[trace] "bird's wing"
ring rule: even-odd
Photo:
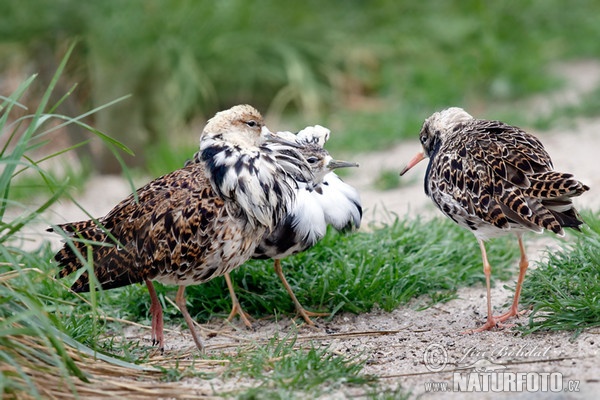
[[[437,176],[437,180],[433,179],[442,210],[448,214],[442,207],[452,208],[454,214],[462,217],[469,226],[477,218],[501,229],[509,229],[514,223],[537,232],[548,229],[558,233],[563,230],[551,211],[544,207],[540,199],[531,195],[532,182],[553,168],[550,157],[539,140],[516,127],[510,126],[498,121],[475,120],[462,126],[461,136],[439,151],[437,162],[431,168],[432,177]]]
[[[582,184],[570,174],[554,171],[551,159],[541,142],[535,137],[514,126],[510,126],[498,121],[486,121],[486,124],[480,124],[481,133],[475,136],[480,138],[472,150],[478,161],[484,159],[492,172],[494,193],[493,197],[509,221],[513,221],[537,232],[546,229],[562,235],[562,226],[576,227],[582,223],[578,220],[569,198],[585,191]],[[483,155],[486,148],[489,150]]]
[[[491,168],[491,175],[496,184],[509,185],[524,189],[530,187],[529,177],[535,174],[552,170],[553,166],[549,155],[540,141],[534,136],[523,131],[516,127],[505,124],[499,121],[491,121],[476,120],[473,124],[466,124],[471,128],[471,132],[466,134],[467,137],[461,150],[471,156],[475,161],[484,163]]]
[[[214,194],[205,175],[199,172],[200,165],[196,164],[166,175],[151,182],[137,191],[137,202],[133,195],[124,200],[99,221],[104,226],[73,233],[74,237],[86,235],[85,239],[93,239],[106,245],[93,247],[93,256],[94,270],[100,284],[106,289],[123,286],[152,278],[162,274],[174,274],[183,277],[188,270],[204,263],[206,250],[211,247],[211,239],[218,223],[222,222],[221,215],[226,212],[223,201]],[[65,246],[57,255],[59,264],[66,267],[59,273],[63,277],[83,266],[69,246]],[[85,271],[72,287],[77,291],[89,290],[89,277]],[[85,245],[78,246],[86,258]]]

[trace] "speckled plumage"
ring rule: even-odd
[[[232,269],[244,262],[252,253],[255,245],[250,237],[257,229],[243,218],[231,218],[241,212],[235,204],[228,204],[212,190],[203,164],[197,164],[179,170],[154,180],[137,191],[138,202],[132,194],[96,223],[92,220],[58,226],[75,237],[100,243],[92,246],[96,277],[104,289],[116,288],[150,279],[166,284],[186,285],[203,283]],[[64,277],[82,267],[81,261],[67,244],[54,258],[62,267],[59,277]],[[71,289],[77,292],[89,291],[89,278],[86,270],[73,285]],[[87,242],[74,242],[80,253],[86,255]],[[263,225],[258,230],[261,234],[267,230]],[[118,244],[114,245],[110,235],[114,236]],[[239,236],[245,240],[230,240]]]
[[[308,127],[296,134],[288,132],[278,132],[277,136],[297,144],[300,154],[307,160],[313,174],[313,179],[307,182],[299,182],[294,205],[273,231],[266,234],[256,249],[253,258],[275,260],[275,270],[296,306],[297,311],[309,325],[314,325],[309,316],[327,315],[310,312],[304,309],[296,298],[283,274],[280,260],[288,256],[304,251],[313,246],[325,236],[328,224],[339,230],[358,228],[362,217],[362,210],[360,197],[356,189],[342,181],[333,171],[334,168],[356,166],[357,164],[333,160],[323,146],[329,137],[330,131],[318,125],[314,127]],[[236,314],[240,315],[246,325],[251,326],[237,300],[229,279],[227,279],[234,306],[229,320]]]
[[[545,229],[564,236],[563,227],[577,228],[583,223],[572,203],[572,198],[580,195],[589,188],[574,178],[572,174],[554,171],[550,156],[537,138],[516,127],[497,121],[475,119],[462,109],[454,107],[434,114],[425,121],[420,133],[420,139],[423,149],[403,170],[401,175],[424,158],[429,158],[425,180],[425,192],[442,212],[458,224],[472,231],[480,243],[488,284],[488,306],[489,302],[489,264],[485,253],[484,240],[512,232],[517,235],[521,249],[521,270],[514,302],[510,312],[496,318],[491,316],[491,305],[488,311],[488,322],[481,330],[488,329],[516,314],[521,284],[528,264],[521,238],[522,233],[526,231],[541,232]]]
[[[162,310],[158,310],[151,281],[179,285],[178,302],[198,347],[202,348],[185,307],[184,288],[188,285],[202,283],[228,272],[250,258],[261,239],[266,233],[272,231],[294,203],[297,177],[307,180],[311,179],[310,168],[301,157],[296,157],[296,149],[283,147],[271,148],[264,140],[269,134],[258,111],[247,105],[241,105],[216,114],[207,124],[202,134],[199,151],[194,158],[196,162],[190,163],[183,168],[154,180],[137,191],[137,196],[131,195],[120,203],[104,217],[95,220],[59,225],[74,241],[68,243],[56,254],[55,259],[61,267],[59,276],[64,277],[82,267],[81,257],[87,258],[87,248],[91,249],[95,274],[101,286],[108,289],[146,281],[153,301],[153,339],[162,347]],[[88,275],[85,271],[72,286],[73,291],[89,291]]]

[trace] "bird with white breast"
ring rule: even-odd
[[[329,224],[337,230],[359,229],[363,211],[358,191],[340,179],[334,170],[338,168],[358,167],[358,163],[334,160],[323,147],[330,135],[330,129],[317,125],[305,128],[296,134],[289,132],[278,132],[273,134],[283,139],[285,143],[296,143],[300,152],[310,165],[313,177],[310,181],[298,183],[295,203],[289,212],[273,231],[266,234],[256,249],[252,259],[273,259],[275,271],[295,305],[296,311],[308,325],[315,325],[310,317],[326,316],[328,313],[317,313],[306,310],[297,299],[282,270],[281,259],[306,250],[313,246],[325,236]],[[237,313],[247,327],[251,327],[251,323],[246,313],[242,310],[234,290],[230,277],[227,273],[225,277],[232,299],[232,310],[228,318],[230,321]]]
[[[152,282],[156,281],[170,285],[179,285],[175,301],[184,317],[197,347],[202,350],[204,346],[194,327],[194,323],[186,307],[185,288],[189,285],[199,284],[226,273],[239,266],[252,256],[265,235],[275,230],[279,222],[288,215],[296,197],[298,180],[312,180],[310,166],[294,147],[267,141],[271,135],[258,111],[249,105],[239,105],[218,113],[208,121],[201,137],[200,149],[194,157],[195,162],[150,182],[118,204],[105,217],[54,226],[50,230],[62,233],[66,240],[65,246],[53,257],[61,268],[58,275],[63,278],[78,270],[83,270],[70,289],[76,292],[88,292],[93,281],[105,290],[144,282],[150,292],[152,325],[151,336],[153,343],[163,350],[164,342],[162,309]],[[95,279],[89,276],[90,267],[94,271]]]

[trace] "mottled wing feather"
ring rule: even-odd
[[[459,135],[440,148],[429,169],[429,191],[436,203],[444,213],[456,221],[476,230],[477,224],[482,221],[504,230],[518,225],[537,232],[546,229],[562,234],[562,226],[576,227],[581,224],[574,212],[569,198],[588,189],[570,175],[554,171],[550,157],[539,140],[526,132],[498,121],[487,121],[475,120],[458,126]],[[559,216],[560,212],[568,214]]]
[[[152,213],[143,213],[132,222],[133,229],[128,231],[131,236],[132,250],[140,259],[140,265],[145,269],[144,274],[152,279],[158,275],[172,275],[178,280],[185,278],[195,266],[205,264],[205,253],[211,246],[211,238],[215,236],[214,232],[218,227],[216,223],[221,215],[226,211],[222,200],[214,195],[209,185],[197,186],[199,182],[192,182],[198,177],[191,174],[183,178],[179,175],[177,185],[184,183],[185,186],[170,191],[164,188],[155,188],[153,192],[158,192],[159,200],[153,207]],[[187,179],[191,180],[189,187],[202,187],[202,190],[187,190],[185,183]],[[207,275],[197,283],[207,280]]]
[[[110,246],[106,232],[98,226],[96,221],[92,220],[88,220],[58,225],[57,228],[51,228],[47,231],[63,231],[65,235],[69,238],[62,249],[56,254],[54,258],[62,268],[57,275],[61,278],[66,277],[79,269],[83,266],[82,259],[88,260],[88,248],[95,252],[104,250],[103,247]]]
[[[106,216],[99,221],[105,225],[103,229],[90,222],[62,225],[63,229],[77,237],[107,243],[105,246],[93,245],[94,269],[99,282],[106,289],[123,286],[164,275],[172,275],[182,279],[194,268],[204,262],[203,254],[211,245],[211,241],[218,224],[222,222],[220,215],[226,212],[223,201],[213,192],[200,164],[194,164],[155,180],[137,191],[139,202],[132,195],[120,203]],[[59,273],[62,278],[83,266],[71,247],[67,245],[56,255],[56,259],[63,268]],[[75,291],[89,291],[88,275],[85,271],[73,285]],[[87,252],[85,242],[74,242],[75,246],[85,259]],[[109,238],[108,231],[117,240],[118,246]],[[208,280],[209,275],[205,274],[200,281]],[[203,271],[198,271],[195,276],[203,275]]]

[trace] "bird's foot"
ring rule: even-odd
[[[519,317],[523,315],[528,311],[527,309],[519,311],[518,312],[516,308],[511,308],[510,310],[505,313],[500,315],[501,316],[493,317],[499,322],[503,322],[512,317],[515,316]],[[510,324],[513,325],[515,324]]]
[[[328,313],[322,313],[309,311],[305,309],[302,307],[297,308],[297,314],[301,316],[303,318],[307,325],[311,326],[315,326],[315,322],[311,320],[310,316],[311,317],[323,317],[331,315]]]
[[[151,344],[153,347],[158,346],[158,351],[160,351],[160,354],[164,354],[164,348],[163,341],[155,338],[151,338]]]
[[[232,309],[229,315],[226,320],[230,323],[237,314],[248,329],[252,329],[252,325],[251,320],[253,320],[253,318],[243,310],[239,304],[234,302]]]
[[[162,318],[162,314],[160,319],[156,318],[153,318],[151,332],[151,343],[152,347],[157,346],[161,353],[164,353],[164,330]]]
[[[516,326],[516,324],[505,324],[495,321],[497,322],[491,323],[487,322],[482,326],[478,328],[472,329],[467,330],[460,333],[466,335],[471,334],[478,333],[491,330],[494,328],[503,329],[507,329]]]
[[[477,333],[489,330],[493,328],[505,329],[510,328],[516,326],[516,324],[508,324],[502,323],[505,321],[514,316],[520,316],[527,312],[527,310],[518,311],[514,308],[512,308],[507,312],[498,316],[493,316],[489,317],[486,323],[482,326],[478,328],[468,330],[461,333],[468,334]]]
[[[470,334],[477,333],[490,330],[495,327],[497,326],[498,322],[494,317],[488,317],[488,319],[486,323],[482,326],[478,328],[466,330],[460,333],[464,334]]]

